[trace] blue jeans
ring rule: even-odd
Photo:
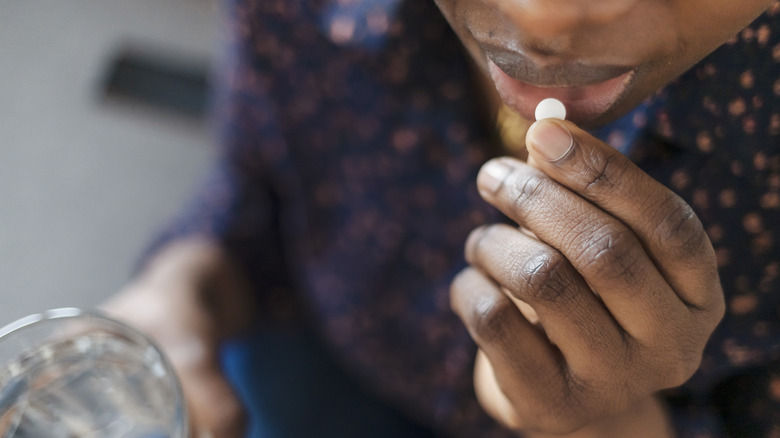
[[[248,438],[270,438],[329,437],[428,438],[436,435],[368,394],[332,360],[313,334],[303,330],[291,331],[261,331],[225,344],[222,359],[224,369],[248,409],[250,423]]]

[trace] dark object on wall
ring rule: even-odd
[[[105,74],[102,89],[105,97],[112,99],[126,100],[200,119],[204,117],[208,111],[210,91],[209,62],[187,59],[183,57],[145,48],[138,47],[121,49],[112,59]]]

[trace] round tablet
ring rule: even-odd
[[[535,110],[535,116],[536,120],[540,120],[550,118],[565,120],[566,114],[566,109],[562,102],[554,98],[546,98],[538,104]]]

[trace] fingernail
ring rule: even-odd
[[[573,137],[566,127],[556,122],[549,119],[545,119],[534,123],[530,128],[526,140],[528,146],[548,161],[552,162],[557,161],[565,157],[572,148],[574,142]]]
[[[480,191],[485,191],[491,194],[495,193],[501,186],[505,178],[511,170],[511,167],[506,163],[497,159],[493,159],[482,166],[477,178],[477,184]]]

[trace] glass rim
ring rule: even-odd
[[[102,312],[74,307],[59,308],[51,309],[41,312],[32,314],[19,318],[12,322],[7,324],[0,328],[0,342],[9,335],[24,328],[46,320],[50,320],[83,316],[94,316],[115,322],[119,322],[114,319],[106,315]],[[125,327],[126,324],[119,323]]]
[[[157,343],[139,329],[131,325],[109,315],[103,311],[95,308],[65,307],[51,309],[25,316],[5,325],[0,328],[0,344],[15,334],[19,333],[25,329],[39,324],[61,319],[84,317],[93,318],[101,322],[110,324],[125,332],[120,335],[131,335],[131,341],[151,347],[156,351],[162,364],[170,378],[175,398],[178,402],[177,410],[179,411],[182,422],[178,427],[181,437],[189,437],[189,414],[185,397],[178,374],[167,356]]]

